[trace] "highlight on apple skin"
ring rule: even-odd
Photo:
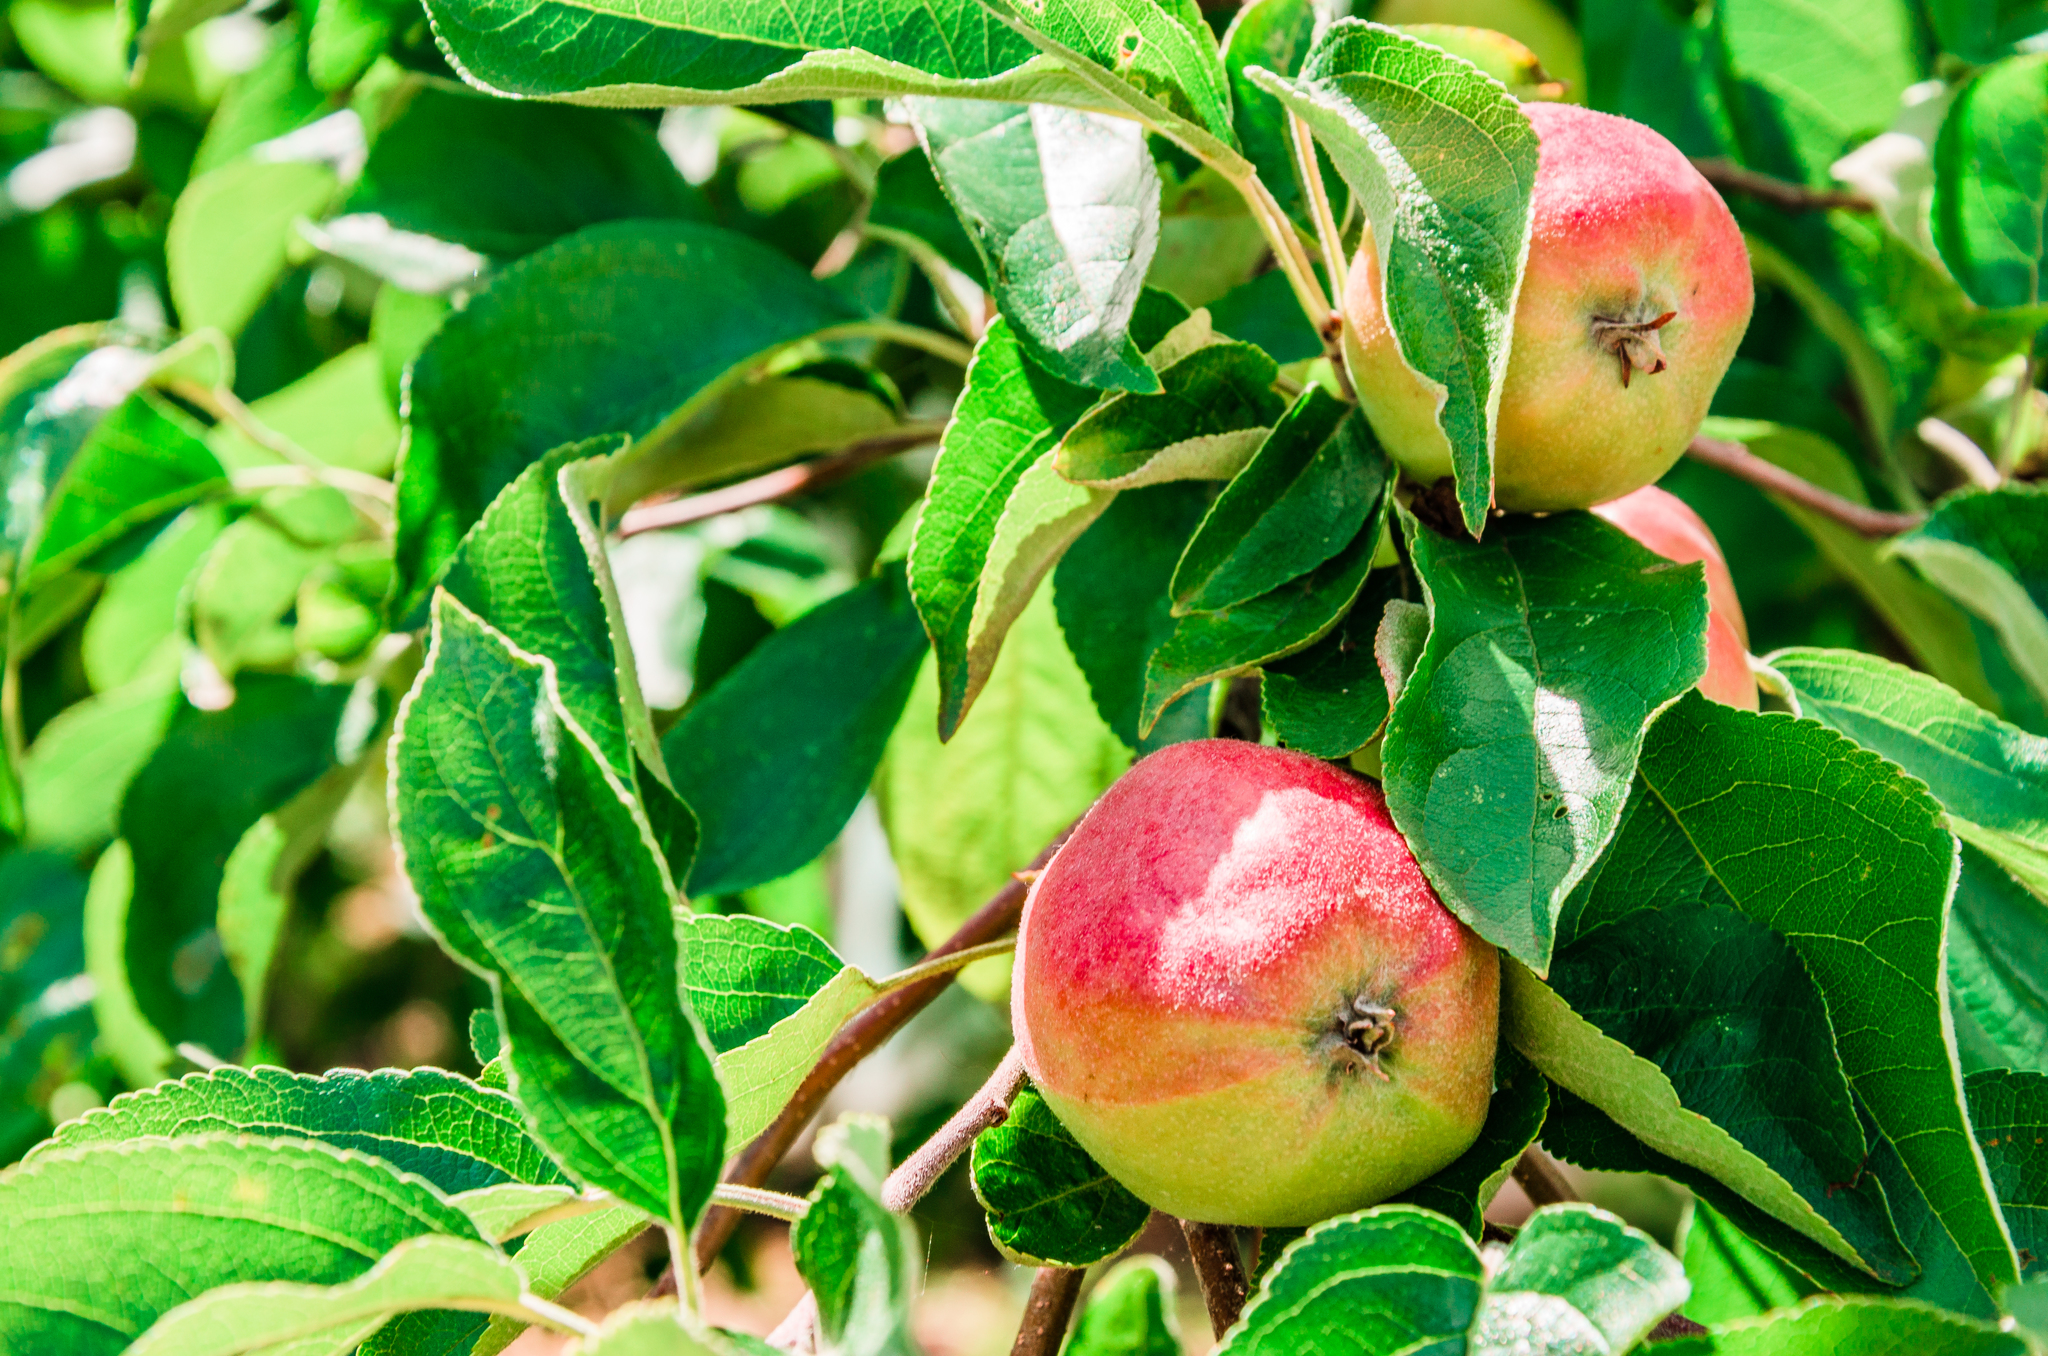
[[[1534,103],[1523,106],[1541,140],[1527,263],[1516,306],[1508,370],[1499,397],[1493,503],[1509,512],[1583,508],[1618,497],[1660,478],[1696,433],[1747,327],[1753,304],[1751,273],[1740,230],[1717,192],[1667,139],[1641,123],[1568,104]],[[1428,485],[1453,473],[1449,444],[1437,423],[1442,391],[1406,365],[1385,314],[1380,256],[1369,227],[1347,277],[1345,355],[1358,399],[1384,446],[1412,477]]]
[[[1748,631],[1730,571],[1720,547],[1708,526],[1682,499],[1656,486],[1647,486],[1591,510],[1625,532],[1648,549],[1677,563],[1701,562],[1705,567],[1709,604],[1707,628],[1708,667],[1697,688],[1706,696],[1722,703],[1754,711],[1760,709],[1759,691],[1748,661]]]
[[[1062,1122],[1101,1165],[1154,1208],[1204,1223],[1299,1226],[1387,1199],[1450,1164],[1477,1138],[1491,1098],[1500,999],[1497,953],[1442,906],[1389,816],[1377,785],[1306,755],[1238,741],[1210,740],[1172,745],[1141,760],[1100,799],[1031,888],[1020,928],[1012,996],[1015,1036],[1025,1069]]]

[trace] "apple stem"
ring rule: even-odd
[[[956,972],[947,970],[893,991],[848,1021],[826,1048],[773,1123],[736,1155],[723,1179],[729,1184],[759,1187],[787,1153],[839,1081],[954,982]],[[926,958],[928,962],[986,942],[1015,929],[1028,888],[1012,879]],[[692,1236],[699,1272],[709,1269],[739,1220],[739,1212],[716,1204],[708,1210]],[[1073,830],[1071,825],[1053,838],[1029,865],[1033,871],[1044,867]]]
[[[1846,527],[1867,538],[1885,538],[1914,529],[1924,521],[1924,515],[1883,511],[1850,501],[1781,468],[1749,451],[1741,443],[1696,436],[1686,450],[1688,455]]]
[[[1068,1330],[1086,1273],[1085,1268],[1043,1267],[1035,1273],[1020,1326],[1010,1356],[1056,1356]]]
[[[1533,1143],[1520,1156],[1512,1170],[1512,1177],[1523,1189],[1535,1207],[1573,1202],[1581,1199],[1554,1159]]]
[[[893,1213],[907,1213],[984,1130],[1000,1125],[1008,1118],[1010,1107],[1024,1082],[1026,1076],[1018,1049],[1013,1045],[986,1082],[932,1137],[897,1166],[882,1183],[881,1197],[884,1207]]]
[[[1181,1224],[1211,1323],[1214,1336],[1220,1340],[1238,1320],[1247,1299],[1248,1287],[1234,1229],[1229,1225],[1207,1224],[1183,1220]]]

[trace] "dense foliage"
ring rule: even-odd
[[[1444,904],[1503,953],[1502,1042],[1490,1115],[1469,1152],[1392,1203],[1263,1239],[1190,1226],[1197,1261],[1254,1267],[1248,1303],[1211,1264],[1202,1274],[1227,1352],[1731,1352],[2024,1352],[2048,1337],[2048,699],[2048,398],[2038,389],[2048,177],[2048,8],[1990,0],[1394,0],[1352,18],[1337,0],[868,0],[302,0],[231,11],[219,0],[9,0],[0,69],[0,572],[7,606],[0,706],[0,1156],[0,1351],[495,1353],[531,1324],[573,1334],[588,1356],[762,1350],[697,1318],[697,1280],[743,1209],[785,1220],[810,1298],[778,1340],[794,1350],[907,1353],[925,1251],[906,1210],[962,1149],[995,1246],[1041,1271],[1018,1350],[1057,1352],[1080,1273],[1129,1247],[1148,1211],[1085,1154],[1011,1065],[928,1149],[859,1114],[817,1132],[808,1196],[762,1186],[836,1081],[937,994],[957,1002],[960,1056],[999,1021],[1004,953],[1030,866],[1138,754],[1216,732],[1298,748],[1371,775]],[[1491,514],[1495,419],[1524,255],[1538,145],[1517,100],[1563,97],[1649,123],[1721,186],[1748,242],[1758,309],[1693,456],[1663,478],[1720,536],[1749,618],[1764,713],[1704,700],[1706,585],[1588,513]],[[1438,386],[1454,481],[1404,482],[1354,408],[1333,303],[1364,232],[1378,242],[1404,360]],[[1692,1199],[1676,1252],[1592,1204],[1559,1203],[1504,1231],[1483,1213],[1514,1169],[1542,1181],[1546,1159],[1677,1182]],[[1143,1256],[1100,1273],[1072,1328],[1075,1353],[1176,1352],[1171,1271]],[[650,1226],[666,1232],[673,1281],[599,1326],[555,1300]]]

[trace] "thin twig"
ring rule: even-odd
[[[1032,1283],[1027,1304],[1010,1356],[1056,1356],[1064,1339],[1076,1306],[1086,1271],[1081,1268],[1047,1267],[1038,1270]]]
[[[1929,417],[1921,420],[1914,430],[1921,442],[1951,463],[1972,484],[1985,489],[1998,489],[2003,482],[2003,478],[1991,459],[1967,434],[1938,418]]]
[[[840,482],[875,462],[937,440],[945,425],[927,420],[851,444],[835,454],[783,468],[721,489],[661,502],[639,504],[622,515],[616,534],[622,539],[645,532],[691,524],[737,510],[784,499]]]
[[[1688,455],[1830,519],[1868,538],[1884,538],[1911,530],[1923,523],[1925,515],[1885,511],[1858,504],[1824,489],[1753,454],[1739,443],[1696,436],[1686,450]]]
[[[2010,473],[2017,466],[2025,449],[2022,445],[2028,430],[2028,407],[2034,397],[2034,384],[2040,368],[2040,356],[2031,352],[2017,376],[2008,411],[2008,423],[1998,451],[1998,465],[2001,472]]]
[[[1341,300],[1347,293],[1347,267],[1342,251],[1342,238],[1335,220],[1327,190],[1321,174],[1312,132],[1300,116],[1290,112],[1288,118],[1298,177],[1315,227],[1332,293]]]
[[[894,1213],[907,1213],[985,1129],[1003,1124],[1025,1077],[1020,1053],[1014,1045],[981,1088],[931,1137],[890,1173],[882,1185],[881,1197],[884,1207]]]
[[[728,1183],[758,1187],[789,1150],[834,1087],[856,1066],[948,987],[955,976],[949,971],[893,991],[852,1019],[838,1032],[773,1123],[735,1157],[725,1177]],[[934,959],[977,946],[1015,928],[1028,887],[1013,878],[926,959]],[[694,1235],[697,1268],[707,1271],[737,1224],[738,1213],[715,1205],[705,1215]],[[1071,831],[1071,826],[1055,837],[1029,866],[1032,871],[1044,867]]]
[[[1219,1339],[1237,1322],[1247,1298],[1248,1287],[1233,1228],[1226,1225],[1206,1224],[1183,1220],[1181,1226],[1186,1239],[1215,1337]]]
[[[1520,1185],[1535,1207],[1573,1202],[1580,1198],[1555,1161],[1539,1147],[1532,1145],[1519,1158],[1511,1171],[1514,1179]]]
[[[1692,163],[1701,175],[1719,191],[1748,197],[1794,213],[1839,209],[1862,212],[1874,211],[1874,205],[1867,197],[1851,191],[1815,190],[1748,169],[1722,158],[1697,158]]]
[[[806,1199],[763,1188],[721,1183],[713,1189],[712,1200],[721,1205],[762,1215],[792,1223],[803,1218],[808,1212],[810,1204]]]

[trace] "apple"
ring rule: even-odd
[[[1704,563],[1709,603],[1707,630],[1708,669],[1697,687],[1705,696],[1722,703],[1754,711],[1759,709],[1759,692],[1748,662],[1748,634],[1739,599],[1724,556],[1711,530],[1690,506],[1673,494],[1655,486],[1647,486],[1591,510],[1625,532],[1650,551],[1679,563]]]
[[[1527,263],[1515,310],[1508,370],[1499,396],[1493,503],[1510,512],[1580,508],[1614,499],[1661,477],[1695,434],[1745,331],[1754,299],[1742,234],[1718,193],[1668,140],[1640,123],[1564,103],[1533,103],[1522,106],[1541,139]],[[1390,455],[1425,486],[1452,474],[1451,448],[1437,422],[1441,390],[1407,366],[1385,316],[1380,256],[1369,227],[1347,278],[1345,355],[1360,404]]]
[[[1023,1066],[1060,1120],[1099,1163],[1149,1205],[1189,1220],[1238,1225],[1299,1226],[1384,1200],[1442,1169],[1472,1144],[1485,1119],[1492,1089],[1500,995],[1497,953],[1445,909],[1421,872],[1373,783],[1304,754],[1237,741],[1208,739],[1169,746],[1136,763],[1097,803],[1031,887],[1020,926],[1013,983],[1013,1025]]]

